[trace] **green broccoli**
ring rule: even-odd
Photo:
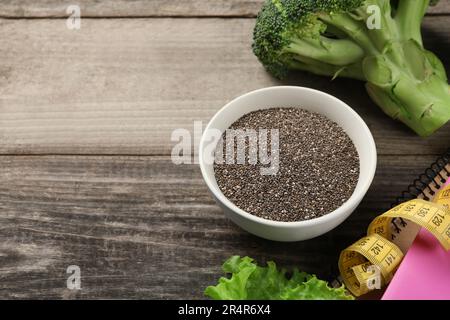
[[[322,75],[333,77],[341,76],[367,81],[366,87],[370,96],[382,109],[388,115],[403,122],[421,136],[428,136],[447,123],[450,119],[450,93],[445,69],[438,57],[423,47],[421,31],[421,23],[431,0],[267,0],[258,16],[254,32],[253,51],[269,72],[280,78],[284,77],[289,70],[303,70]],[[373,23],[378,16],[379,27]]]

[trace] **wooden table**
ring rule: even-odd
[[[369,100],[362,83],[343,79],[335,81],[302,73],[280,82],[269,76],[254,57],[250,48],[254,18],[263,0],[144,0],[128,1],[86,0],[81,7],[82,23],[80,31],[66,28],[66,8],[72,1],[42,0],[37,3],[26,0],[3,0],[0,4],[0,222],[0,298],[136,298],[143,299],[202,298],[205,287],[216,282],[221,273],[220,264],[231,255],[249,255],[261,262],[272,260],[285,267],[295,266],[328,279],[335,274],[339,251],[362,235],[370,220],[387,208],[407,185],[449,146],[450,130],[448,125],[428,139],[419,138],[402,125],[388,118]],[[243,231],[226,219],[209,194],[196,165],[173,165],[170,156],[172,147],[171,132],[179,127],[192,130],[194,121],[206,123],[217,110],[233,97],[254,89],[277,84],[292,84],[311,87],[334,94],[352,106],[367,122],[375,137],[379,153],[378,171],[372,187],[357,211],[341,226],[320,238],[305,242],[285,244],[262,240]],[[424,21],[425,45],[438,54],[450,71],[450,4],[443,0]],[[81,269],[81,290],[69,290],[66,285],[68,265],[78,265]]]

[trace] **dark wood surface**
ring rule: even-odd
[[[326,235],[309,241],[287,244],[262,240],[243,231],[226,219],[209,194],[196,165],[173,165],[170,158],[170,132],[177,128],[191,128],[194,120],[206,121],[227,101],[244,92],[261,87],[280,83],[266,74],[249,50],[253,17],[261,1],[134,1],[134,6],[127,6],[127,2],[85,1],[84,8],[91,18],[83,21],[82,29],[76,33],[65,31],[63,16],[64,2],[46,0],[39,3],[28,1],[1,1],[0,16],[15,19],[0,19],[0,182],[0,298],[75,298],[202,299],[204,287],[216,282],[221,275],[220,264],[231,255],[249,255],[261,262],[272,260],[285,267],[296,267],[329,279],[336,275],[337,258],[340,251],[363,234],[371,219],[386,210],[405,187],[449,146],[450,129],[448,125],[428,139],[420,138],[386,116],[368,99],[362,83],[340,79],[336,81],[301,73],[281,83],[304,85],[330,92],[350,104],[366,121],[374,134],[379,152],[378,170],[373,185],[361,205],[345,223]],[[446,67],[450,69],[450,36],[448,1],[443,1],[425,21],[426,45],[442,58]],[[82,291],[73,291],[66,288],[68,265],[80,265]],[[113,16],[129,18],[123,19],[96,19]],[[134,19],[141,11],[147,18]],[[191,18],[175,19],[166,16],[178,16]]]

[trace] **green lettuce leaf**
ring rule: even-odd
[[[327,282],[317,279],[316,276],[301,272],[295,269],[288,278],[285,270],[278,270],[274,262],[268,262],[266,267],[260,267],[250,257],[245,257],[233,256],[224,263],[223,268],[224,273],[231,274],[230,278],[221,277],[218,284],[219,285],[206,287],[205,295],[216,300],[354,300],[353,296],[348,295],[344,287],[335,289],[328,286]]]

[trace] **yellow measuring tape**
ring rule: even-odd
[[[434,203],[418,199],[406,202],[377,217],[369,226],[367,236],[361,239],[343,251],[339,259],[339,269],[344,283],[349,291],[356,296],[361,296],[375,289],[379,289],[390,282],[402,259],[421,227],[426,229],[435,236],[445,250],[450,250],[450,185],[437,194]],[[405,232],[408,228],[411,232]]]
[[[434,200],[437,203],[441,204],[445,207],[450,210],[450,185],[449,185],[437,194]]]

